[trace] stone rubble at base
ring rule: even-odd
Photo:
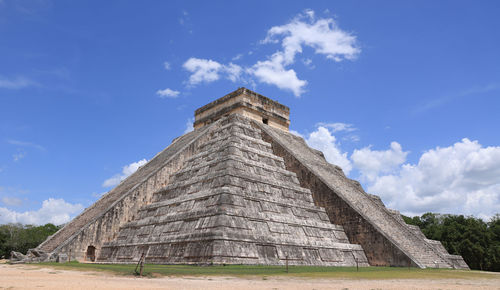
[[[62,263],[67,262],[68,258],[66,254],[62,253],[48,253],[42,250],[38,249],[29,249],[26,255],[15,251],[11,251],[10,258],[10,263],[13,264],[28,263],[51,262],[58,262]]]

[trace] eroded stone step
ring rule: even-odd
[[[182,194],[191,194],[208,187],[213,188],[230,185],[254,191],[272,192],[270,188],[277,188],[281,190],[283,197],[288,198],[300,199],[308,202],[313,203],[311,192],[307,189],[301,187],[297,184],[295,184],[293,179],[284,180],[277,182],[272,178],[267,177],[260,175],[242,173],[227,167],[226,169],[214,173],[210,172],[203,176],[195,177],[191,179],[180,182],[167,185],[163,190],[155,192],[155,201],[174,198]]]
[[[261,205],[257,207],[253,206],[249,208],[256,208],[260,211],[278,212],[279,208],[273,208],[273,205],[277,207],[293,207],[298,211],[302,210],[309,211],[325,212],[324,208],[317,206],[310,202],[307,202],[303,200],[284,198],[281,193],[265,193],[257,191],[251,191],[237,187],[229,187],[225,186],[219,188],[202,190],[202,191],[188,195],[182,195],[175,198],[156,202],[145,206],[140,209],[139,212],[153,210],[160,207],[174,205],[192,201],[197,202],[206,202],[199,206],[215,206],[217,201],[215,198],[222,194],[229,194],[242,200],[250,202],[257,202]],[[247,207],[250,205],[240,202],[242,201],[231,201],[233,205]],[[321,217],[322,220],[329,221],[328,216],[326,214]],[[306,214],[301,216],[308,217]]]
[[[183,181],[197,175],[199,172],[202,175],[207,174],[211,170],[217,170],[218,167],[223,167],[228,161],[232,161],[232,167],[242,171],[259,169],[262,172],[251,172],[259,175],[266,174],[275,175],[273,174],[278,174],[290,177],[296,179],[297,177],[295,173],[280,167],[270,165],[259,161],[249,160],[237,155],[227,155],[218,159],[204,162],[193,163],[193,165],[187,166],[175,173],[172,178],[172,182]],[[298,178],[295,183],[295,184],[299,184]]]

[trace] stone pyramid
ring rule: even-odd
[[[309,148],[303,139],[289,133],[289,108],[245,88],[241,88],[195,111],[195,130],[174,140],[172,144],[39,246],[40,250],[71,255],[72,259],[114,263],[134,263],[144,254],[148,263],[242,264],[283,264],[337,266],[373,265],[455,268],[468,268],[461,256],[449,255],[439,242],[426,239],[418,228],[405,224],[398,212],[385,208],[379,197],[365,193],[358,183],[345,177],[340,168],[327,162],[320,151]]]
[[[122,226],[115,241],[103,245],[98,261],[132,262],[144,251],[147,261],[154,263],[190,263],[279,264],[285,262],[287,256],[291,263],[317,265],[355,265],[355,256],[362,265],[367,263],[362,246],[350,244],[342,227],[331,224],[324,208],[315,206],[310,190],[301,187],[295,173],[286,170],[283,158],[274,155],[270,144],[262,140],[260,128],[253,128],[247,120],[239,115],[230,115],[219,120],[198,146],[196,154],[186,159],[183,167],[172,176],[168,185],[153,193],[152,202],[140,209],[136,219]]]

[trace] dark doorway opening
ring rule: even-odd
[[[268,119],[267,118],[263,118],[262,121],[264,124],[268,124]]]
[[[86,253],[86,261],[96,262],[95,261],[95,251],[96,253],[95,248],[94,246],[88,246]]]

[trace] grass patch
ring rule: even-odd
[[[476,271],[470,271],[443,269],[427,269],[388,267],[371,267],[359,268],[358,272],[355,267],[325,267],[303,266],[290,266],[287,274],[284,266],[235,265],[228,265],[224,266],[220,265],[208,266],[182,265],[168,265],[146,264],[144,266],[143,275],[150,277],[167,276],[235,276],[239,277],[246,276],[257,276],[263,279],[268,279],[269,276],[287,276],[307,278],[331,278],[354,279],[500,279],[500,274],[487,273]],[[127,264],[100,264],[80,263],[73,261],[69,263],[41,263],[32,265],[49,266],[58,269],[96,271],[108,271],[116,274],[127,275],[134,275],[134,270],[137,265]]]

